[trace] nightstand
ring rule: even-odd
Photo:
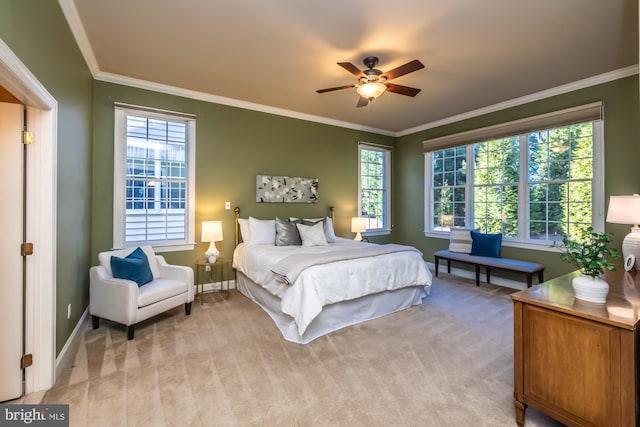
[[[195,279],[196,289],[196,297],[200,297],[201,306],[203,303],[203,297],[205,284],[215,284],[217,279],[220,286],[219,290],[211,290],[206,292],[213,292],[220,293],[225,299],[229,297],[229,274],[226,280],[224,280],[225,271],[229,273],[231,265],[231,261],[223,257],[218,257],[214,263],[211,263],[206,260],[201,260],[196,262],[196,275]]]

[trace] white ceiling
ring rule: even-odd
[[[605,74],[635,73],[638,69],[627,68],[638,64],[638,5],[637,0],[359,0],[59,0],[95,77],[102,80],[136,79],[172,87],[174,93],[184,89],[202,99],[209,99],[287,115],[299,116],[397,135],[458,115]],[[357,79],[335,63],[351,62],[363,70],[362,58],[373,54],[381,59],[377,67],[385,72],[416,58],[427,67],[392,81],[423,90],[414,98],[388,92],[367,107],[355,108],[358,97],[354,88],[317,95],[316,89],[353,84]]]

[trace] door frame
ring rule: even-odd
[[[26,310],[26,323],[24,332],[26,352],[33,355],[33,365],[25,369],[25,393],[31,393],[51,388],[55,382],[56,320],[55,312],[56,292],[56,230],[57,170],[56,160],[57,146],[57,101],[0,38],[0,84],[26,105],[28,128],[35,136],[35,143],[30,146],[27,167],[29,174],[27,185],[27,210],[37,214],[27,215],[27,240],[34,243],[34,254],[27,257],[25,306]]]

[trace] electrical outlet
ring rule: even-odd
[[[67,319],[70,319],[71,315],[71,304],[68,304],[67,311]]]
[[[225,208],[226,210],[230,210],[231,209],[230,205],[231,206],[230,202],[226,201],[228,202],[225,202]]]

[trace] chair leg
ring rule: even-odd
[[[187,315],[187,316],[191,314],[191,309],[192,303],[190,302],[186,303],[185,304],[185,315]]]
[[[99,327],[100,318],[97,316],[92,315],[91,317],[92,319],[92,325],[93,329],[98,329]]]
[[[127,328],[127,339],[129,340],[133,340],[134,338],[134,333],[135,325],[128,325]]]

